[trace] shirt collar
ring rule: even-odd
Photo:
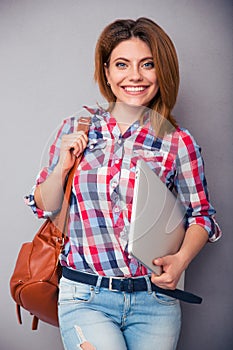
[[[83,106],[83,108],[93,115],[93,120],[94,122],[96,117],[99,120],[104,120],[111,125],[113,125],[117,123],[115,118],[111,115],[111,113],[100,106],[93,108],[94,107]],[[129,128],[127,132],[127,134],[130,133],[130,134],[139,128],[139,127],[144,128],[144,127],[149,128],[151,127],[150,122],[150,115],[149,111],[146,111],[140,122],[139,120],[134,122]]]

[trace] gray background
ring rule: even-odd
[[[0,95],[1,135],[0,139],[1,163],[1,255],[0,272],[1,276],[0,303],[0,350],[54,349],[61,350],[62,346],[58,330],[41,322],[38,331],[32,333],[30,326],[31,319],[27,312],[23,312],[23,327],[17,324],[14,304],[10,297],[8,281],[21,243],[32,238],[40,223],[23,204],[23,196],[30,190],[37,172],[46,158],[46,149],[62,119],[80,110],[83,104],[93,105],[96,101],[103,102],[93,81],[93,56],[96,39],[105,25],[116,18],[136,18],[140,16],[150,16],[167,31],[175,43],[179,55],[181,75],[181,85],[175,113],[179,123],[189,129],[202,147],[211,198],[218,213],[218,220],[224,232],[224,237],[218,243],[208,244],[188,269],[186,281],[187,289],[202,295],[204,300],[201,306],[183,304],[183,327],[178,349],[183,350],[205,349],[222,350],[232,349],[233,342],[232,331],[233,318],[232,295],[232,200],[233,196],[232,185],[232,141],[233,137],[232,112],[232,6],[230,1],[186,0],[173,1],[143,0],[93,1],[63,0],[0,0]]]

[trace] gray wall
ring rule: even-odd
[[[202,306],[183,305],[183,328],[178,350],[210,349],[215,350],[232,348],[233,343],[232,332],[233,311],[232,298],[232,206],[233,190],[232,141],[233,137],[232,106],[232,6],[230,1],[218,0],[168,0],[164,1],[152,0],[85,1],[75,0],[0,0],[0,95],[1,135],[0,139],[1,165],[1,255],[0,272],[1,276],[0,303],[0,350],[54,349],[58,350],[62,349],[58,330],[41,322],[38,332],[30,331],[30,316],[23,311],[24,326],[17,325],[14,304],[10,297],[8,283],[21,242],[31,239],[40,224],[23,204],[23,196],[30,190],[33,180],[46,157],[45,150],[51,140],[56,128],[63,118],[81,109],[82,104],[92,105],[97,101],[102,101],[92,78],[94,45],[98,35],[105,25],[116,18],[148,16],[158,22],[170,35],[174,41],[179,55],[181,71],[181,86],[175,113],[180,124],[190,129],[203,149],[207,176],[212,200],[218,212],[218,220],[224,232],[224,237],[218,243],[208,244],[187,270],[187,289],[202,295],[204,299]]]

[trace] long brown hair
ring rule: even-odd
[[[116,98],[107,82],[106,76],[105,75],[104,64],[108,65],[112,51],[121,42],[127,40],[133,37],[139,38],[147,43],[151,51],[155,66],[159,87],[160,88],[148,107],[154,111],[158,115],[166,119],[174,126],[176,126],[176,122],[171,113],[176,101],[179,85],[179,69],[177,56],[175,48],[171,40],[161,27],[151,20],[142,16],[135,21],[130,19],[117,20],[107,26],[102,32],[97,42],[95,53],[95,70],[94,77],[99,86],[100,91],[109,103],[115,102]]]

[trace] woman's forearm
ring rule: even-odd
[[[66,175],[65,171],[64,173],[58,166],[54,168],[54,170],[45,181],[38,186],[35,191],[34,198],[35,198],[36,206],[40,209],[48,211],[54,211],[60,208],[63,199],[64,191],[64,187]]]
[[[201,226],[197,224],[192,224],[187,230],[182,245],[178,253],[177,253],[181,258],[185,266],[186,269],[190,263],[194,258],[206,244],[208,240],[208,234],[206,230]]]

